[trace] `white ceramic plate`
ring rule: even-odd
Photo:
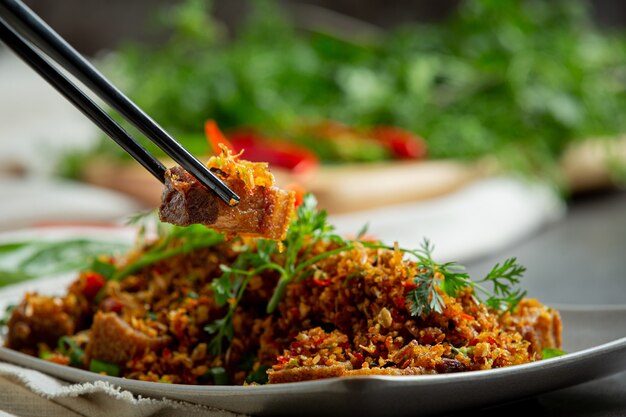
[[[564,349],[570,353],[562,357],[501,369],[453,374],[397,377],[374,376],[330,379],[286,384],[246,387],[238,386],[191,386],[145,382],[104,376],[48,362],[0,347],[0,360],[30,368],[72,382],[106,381],[137,394],[158,398],[166,397],[255,415],[428,415],[472,407],[484,406],[537,394],[614,374],[626,369],[626,306],[601,307],[587,306],[556,306],[562,313]],[[36,288],[43,293],[56,289],[55,293],[72,279],[70,275],[43,280],[38,280],[0,291],[0,308],[7,303],[19,301],[24,291]]]

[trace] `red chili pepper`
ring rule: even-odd
[[[405,289],[410,290],[417,288],[417,286],[413,280],[414,279],[407,279],[409,280],[402,281],[401,284]]]
[[[313,340],[313,344],[315,345],[319,345],[323,343],[323,342],[327,340],[327,337],[325,336],[323,336],[317,339]]]
[[[55,354],[52,354],[47,360],[51,362],[66,366],[70,364],[70,358],[67,356]]]
[[[402,309],[406,308],[406,298],[401,296],[398,296],[393,299],[394,303],[397,307]]]
[[[316,168],[319,164],[317,156],[308,149],[293,143],[282,140],[270,140],[250,131],[239,131],[230,135],[230,139],[235,153],[244,150],[244,158],[251,161],[262,162],[268,162],[270,167],[275,166],[288,169],[298,174],[304,174]]]
[[[325,287],[329,285],[330,285],[331,281],[329,280],[323,279],[314,279],[316,278],[312,279],[313,283],[320,286]]]
[[[82,291],[83,295],[89,299],[93,299],[97,295],[100,290],[106,283],[106,279],[101,275],[95,272],[87,272],[85,276],[85,284]]]
[[[355,356],[357,363],[357,368],[360,368],[361,366],[364,362],[364,358],[362,354],[358,352],[353,353],[354,357]]]
[[[207,139],[215,154],[219,154],[221,151],[219,145],[223,145],[232,150],[233,148],[232,144],[228,141],[219,128],[214,120],[207,120],[205,123],[205,135]]]
[[[468,314],[462,312],[461,314],[460,312],[460,316],[465,319],[468,320],[474,320],[476,319],[472,316]]]
[[[290,359],[284,356],[279,356],[275,359],[277,359],[277,362],[281,363],[279,364],[284,364],[288,362],[289,360]]]
[[[473,340],[469,342],[467,346],[469,347],[476,346],[478,343],[479,342],[477,338],[474,338]]]
[[[408,131],[396,127],[386,126],[381,126],[373,129],[371,133],[374,139],[375,139],[387,146],[394,156],[403,159],[420,159],[425,157],[426,153],[426,145],[422,138]]]
[[[216,123],[212,120],[205,121],[205,134],[208,141],[215,153],[219,153],[220,145],[224,145],[236,153],[244,150],[244,159],[255,162],[267,162],[270,166],[286,168],[298,174],[304,174],[316,168],[319,164],[317,156],[305,147],[283,140],[270,140],[249,129],[236,131],[230,134],[228,138],[222,133]]]
[[[488,335],[487,340],[490,344],[493,344],[498,345],[498,344],[495,338],[494,338],[490,336],[489,337]]]

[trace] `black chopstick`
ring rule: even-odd
[[[81,111],[94,123],[159,180],[163,181],[166,169],[160,162],[138,143],[117,123],[103,110],[33,49],[18,35],[13,31],[0,18],[0,39],[39,74]]]
[[[239,203],[239,197],[206,167],[177,142],[161,127],[111,83],[83,57],[33,12],[19,0],[0,0],[0,17],[5,20],[5,26],[12,25],[22,35],[81,81],[105,102],[112,107],[181,166],[195,177],[201,183],[213,191],[230,206]],[[131,137],[124,131],[124,141]],[[77,106],[82,103],[73,102]]]

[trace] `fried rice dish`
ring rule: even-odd
[[[294,195],[260,191],[253,175],[240,191],[260,213],[245,213],[245,222],[232,213],[211,222],[232,225],[223,233],[198,224],[183,227],[158,222],[149,216],[141,220],[136,248],[126,254],[100,256],[71,283],[65,295],[52,297],[29,292],[9,315],[5,340],[7,347],[60,364],[131,379],[178,384],[270,384],[362,375],[426,375],[492,369],[542,360],[544,352],[561,348],[561,322],[557,311],[525,296],[517,286],[525,269],[512,258],[496,265],[484,278],[472,279],[456,262],[438,263],[433,258],[433,246],[426,239],[419,249],[389,247],[360,233],[354,240],[337,235],[327,221],[325,212],[317,209],[314,196],[306,195],[283,231],[282,224],[270,229],[261,227],[277,206],[290,215],[295,210],[280,205],[295,202]],[[187,196],[171,199],[171,193],[187,192],[196,185],[167,185],[160,217],[176,222],[181,218],[170,214],[190,211]],[[223,179],[242,181],[245,166],[225,155],[231,166],[218,168]],[[233,236],[240,223],[265,238],[252,238],[249,233]],[[152,236],[148,232],[150,223],[156,227]]]
[[[451,266],[436,264],[422,251],[413,253],[367,241],[345,241],[318,231],[287,238],[282,249],[277,242],[242,238],[229,239],[200,225],[189,228],[172,228],[125,256],[99,258],[71,284],[65,296],[53,298],[29,292],[13,311],[8,323],[6,346],[57,363],[140,380],[187,384],[232,384],[279,383],[350,375],[412,375],[457,372],[504,367],[542,359],[543,348],[560,348],[561,323],[558,312],[532,299],[521,298],[509,305],[503,299],[521,296],[512,292],[498,299],[496,294],[481,302],[478,284],[456,277],[461,283],[450,281]],[[309,224],[295,222],[294,233],[303,231]],[[288,249],[294,243],[301,243],[295,252]],[[300,215],[317,215],[301,208]]]

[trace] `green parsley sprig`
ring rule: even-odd
[[[527,292],[513,286],[518,284],[526,268],[518,264],[516,258],[509,258],[501,265],[497,263],[484,278],[473,282],[463,266],[455,262],[450,262],[439,264],[434,261],[432,255],[434,248],[428,239],[424,239],[420,250],[403,250],[417,258],[418,262],[417,266],[418,270],[414,278],[416,288],[410,291],[406,298],[408,307],[412,315],[419,316],[426,315],[433,311],[439,313],[443,312],[446,304],[438,289],[455,298],[461,288],[471,287],[474,291],[474,296],[477,302],[481,301],[492,309],[512,311]],[[491,283],[493,287],[493,293],[484,287],[485,283]],[[487,297],[483,302],[480,295]]]
[[[154,244],[146,246],[145,251],[137,258],[113,274],[111,279],[118,281],[150,265],[175,256],[187,254],[200,249],[214,246],[225,241],[223,234],[198,224],[185,227],[176,226],[160,222],[156,216],[155,209],[130,217],[127,224],[138,227],[137,246],[142,246],[146,245],[148,231],[153,227],[158,237]]]
[[[281,243],[265,240],[257,240],[255,249],[243,245],[240,255],[231,266],[221,265],[223,274],[211,283],[217,305],[222,306],[229,304],[225,316],[205,326],[205,331],[215,335],[210,344],[211,351],[216,354],[221,352],[226,341],[233,339],[232,318],[251,278],[267,271],[273,271],[279,275],[277,284],[267,306],[267,312],[271,314],[275,311],[288,285],[295,280],[307,278],[310,266],[328,257],[353,249],[366,230],[360,233],[356,240],[346,240],[335,234],[333,226],[327,224],[327,212],[317,210],[317,203],[313,195],[305,195],[303,204],[298,208],[297,214],[288,231],[286,239]],[[507,259],[502,265],[498,264],[482,279],[473,281],[463,266],[455,262],[438,263],[434,261],[432,254],[434,247],[426,238],[418,250],[398,248],[404,253],[414,256],[417,260],[417,272],[413,279],[416,286],[406,297],[410,314],[420,316],[433,312],[442,313],[446,306],[440,291],[454,297],[462,288],[471,287],[474,291],[476,302],[484,302],[489,308],[512,311],[527,292],[514,288],[526,268],[518,264],[515,258]],[[320,241],[337,243],[332,249],[310,257],[311,252]],[[379,243],[359,242],[365,247],[390,249]],[[489,291],[484,285],[491,283],[494,291]]]
[[[243,247],[237,260],[231,266],[221,265],[223,275],[211,282],[217,305],[222,306],[229,302],[229,307],[225,316],[204,327],[206,331],[215,335],[209,346],[212,352],[221,352],[226,339],[231,340],[233,336],[232,318],[251,278],[265,271],[274,271],[279,277],[277,284],[267,306],[267,312],[271,314],[275,311],[289,283],[304,277],[308,267],[326,258],[353,248],[353,242],[344,239],[334,233],[334,227],[327,223],[327,212],[317,209],[317,202],[313,194],[307,194],[297,211],[297,217],[291,222],[285,241],[281,242],[257,239],[255,248]],[[308,257],[319,241],[334,242],[337,247],[317,255]]]
[[[334,227],[327,223],[327,213],[323,210],[317,210],[317,201],[312,194],[307,194],[297,211],[297,217],[290,226],[284,243],[284,266],[279,281],[267,308],[267,313],[272,313],[276,308],[285,291],[287,285],[299,276],[306,267],[334,254],[350,249],[352,245],[334,232]],[[336,242],[340,247],[314,257],[302,263],[298,263],[298,259],[305,259],[317,243],[322,240]]]

